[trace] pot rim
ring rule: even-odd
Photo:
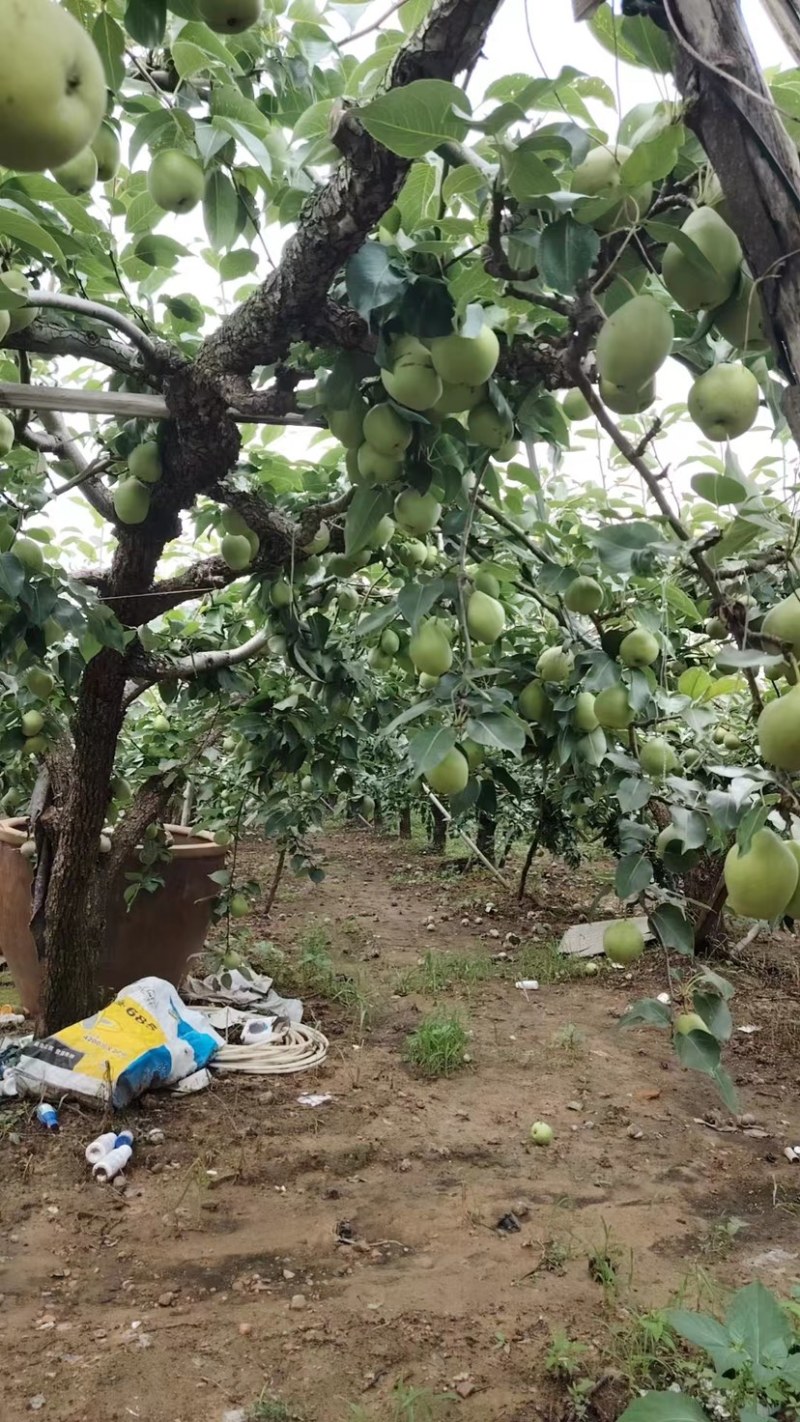
[[[171,834],[175,842],[172,847],[173,858],[182,860],[219,857],[225,857],[227,850],[215,842],[210,832],[171,824],[167,824],[163,827]],[[27,833],[28,817],[0,818],[0,843],[19,849],[28,837]]]

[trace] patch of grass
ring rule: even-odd
[[[427,952],[421,963],[399,975],[394,990],[401,995],[419,993],[434,996],[455,988],[484,982],[501,975],[501,969],[505,969],[507,965],[493,962],[487,957],[440,953],[432,950]]]
[[[406,1058],[422,1074],[431,1078],[450,1075],[464,1066],[468,1039],[466,1031],[459,1018],[451,1014],[434,1014],[422,1020],[416,1030],[406,1038]]]
[[[398,1381],[395,1385],[387,1405],[381,1404],[379,1414],[379,1422],[439,1422],[450,1414],[457,1399],[454,1394],[446,1392],[437,1393],[428,1388],[420,1388]],[[348,1422],[371,1422],[375,1414],[360,1405],[351,1408]]]
[[[570,1022],[553,1035],[552,1042],[555,1047],[566,1052],[577,1052],[583,1049],[584,1039],[583,1035],[574,1023]]]
[[[717,1221],[712,1225],[701,1246],[702,1254],[718,1259],[728,1257],[732,1251],[737,1237],[740,1232],[748,1227],[746,1222],[735,1216],[731,1216]]]
[[[558,951],[558,944],[555,940],[544,943],[524,943],[520,949],[514,964],[515,975],[519,978],[529,978],[537,980],[541,984],[555,984],[586,978],[585,959],[561,955]]]
[[[330,940],[326,926],[313,919],[306,925],[294,951],[285,953],[270,942],[257,943],[248,958],[254,968],[275,979],[276,990],[285,996],[297,996],[305,1000],[311,998],[322,999],[343,1010],[349,1018],[363,1028],[374,1018],[376,1009],[375,998],[355,975],[338,971],[330,952]]]
[[[247,1414],[247,1422],[302,1422],[301,1415],[295,1412],[280,1399],[268,1396],[262,1395],[253,1405]]]

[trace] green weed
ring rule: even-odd
[[[379,1422],[439,1422],[451,1412],[452,1406],[457,1400],[453,1393],[437,1393],[427,1388],[418,1388],[398,1380],[393,1390],[387,1406],[381,1405]],[[374,1414],[361,1406],[353,1406],[350,1411],[349,1422],[373,1422]]]
[[[376,1007],[375,997],[355,975],[338,971],[331,954],[330,938],[326,926],[313,919],[305,927],[295,949],[285,953],[270,942],[257,943],[248,958],[254,968],[275,979],[276,987],[284,996],[297,996],[303,999],[322,999],[343,1010],[351,1020],[363,1028],[375,1019]]]
[[[300,1416],[289,1408],[282,1400],[262,1395],[252,1407],[247,1415],[247,1422],[302,1422]]]
[[[516,977],[526,979],[535,979],[541,984],[556,984],[586,977],[585,959],[561,955],[558,950],[558,943],[555,940],[543,943],[523,943],[513,965]]]
[[[465,1065],[465,1054],[468,1043],[468,1036],[459,1018],[454,1015],[433,1014],[422,1021],[414,1032],[406,1038],[406,1059],[422,1074],[430,1078],[450,1075]]]
[[[395,991],[402,996],[414,993],[436,996],[453,988],[478,984],[499,976],[500,965],[483,956],[472,956],[440,953],[435,951],[428,951],[421,963],[401,974],[396,981]]]

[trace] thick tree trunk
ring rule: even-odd
[[[478,848],[492,865],[496,862],[495,855],[496,820],[490,815],[480,811],[478,817],[476,843]]]
[[[373,823],[376,829],[382,829],[384,823],[382,807],[380,798],[376,798],[373,816]]]
[[[401,807],[399,815],[399,826],[398,833],[400,839],[410,839],[412,832],[411,808],[409,804],[406,804]]]
[[[759,289],[772,329],[773,343],[782,371],[791,385],[785,396],[786,415],[795,440],[800,443],[800,203],[800,159],[770,97],[737,0],[670,0],[669,14],[665,8],[661,24],[675,39],[675,78],[688,103],[686,121],[701,142],[720,181],[730,217],[753,277],[759,280]],[[679,35],[676,39],[668,15],[673,15]]]
[[[429,830],[429,843],[432,851],[442,854],[446,851],[448,822],[433,802],[429,802],[430,819]]]
[[[269,915],[273,907],[283,872],[287,853],[287,848],[285,845],[281,847],[270,887],[264,903],[264,911],[265,915]]]
[[[117,741],[122,724],[125,671],[122,656],[110,649],[103,649],[86,668],[73,729],[74,750],[67,794],[59,815],[56,845],[45,904],[44,946],[45,950],[45,973],[40,1030],[54,1031],[85,1016],[96,1004],[95,972],[105,926],[105,894],[101,885],[98,855],[99,838],[106,816]]]

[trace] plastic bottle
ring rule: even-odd
[[[48,1103],[41,1102],[37,1107],[35,1113],[37,1119],[49,1132],[58,1132],[59,1128],[58,1116],[55,1108]]]
[[[117,1140],[117,1135],[113,1130],[100,1135],[85,1148],[85,1158],[88,1164],[93,1166],[113,1149]]]
[[[132,1156],[132,1145],[124,1144],[116,1147],[94,1164],[92,1172],[93,1178],[102,1183],[106,1183],[122,1172]]]
[[[132,1130],[126,1129],[116,1135],[114,1143],[115,1147],[128,1146],[133,1147],[134,1137]]]

